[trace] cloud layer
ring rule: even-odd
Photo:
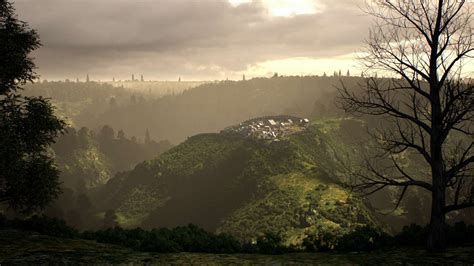
[[[234,75],[250,69],[261,62],[299,57],[316,58],[332,58],[361,50],[370,20],[358,9],[359,0],[345,0],[341,1],[317,0],[318,12],[286,17],[271,16],[268,2],[254,1],[234,6],[224,0],[69,0],[18,0],[14,3],[20,18],[29,22],[30,26],[38,30],[44,46],[35,54],[40,75],[51,78],[82,77],[89,73],[99,79],[126,78],[132,73],[143,73],[146,77],[156,79],[173,79],[181,76],[190,79],[211,79]]]

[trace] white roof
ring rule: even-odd
[[[272,125],[276,125],[277,124],[273,119],[269,119],[268,122]]]

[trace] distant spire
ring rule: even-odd
[[[151,140],[148,128],[146,129],[145,138],[145,143],[150,143],[151,141]]]
[[[76,83],[79,83],[80,82],[78,77],[77,79],[76,77]]]
[[[349,77],[350,75],[350,70],[347,70],[347,72],[346,76]]]
[[[87,74],[86,77],[86,82],[90,82],[89,74]]]
[[[132,81],[135,81],[135,78],[133,73],[132,76]]]
[[[242,80],[245,81],[246,79],[245,74],[243,74],[243,76]]]
[[[141,76],[140,81],[143,82],[144,82],[144,78],[142,73]]]
[[[115,77],[113,77],[112,81],[115,82]]]
[[[179,77],[178,80],[178,82],[181,82],[181,77]]]

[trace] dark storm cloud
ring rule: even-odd
[[[16,0],[15,5],[21,19],[28,21],[31,26],[37,29],[42,39],[43,47],[36,53],[37,63],[43,76],[56,77],[75,77],[89,72],[99,77],[124,76],[134,71],[158,78],[167,78],[179,75],[185,75],[191,77],[212,77],[224,73],[245,70],[248,66],[262,61],[295,57],[330,57],[358,51],[367,29],[368,22],[356,5],[358,0],[336,1],[317,1],[325,8],[320,13],[287,17],[270,17],[263,3],[256,1],[234,7],[224,0],[61,0]]]

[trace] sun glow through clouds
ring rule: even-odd
[[[269,15],[277,17],[287,17],[296,15],[313,14],[321,12],[322,7],[314,0],[261,0],[262,4],[268,11]],[[252,0],[228,0],[231,5],[236,6],[243,4],[252,2]]]

